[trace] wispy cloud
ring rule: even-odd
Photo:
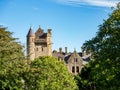
[[[7,26],[7,24],[0,22],[0,26]]]
[[[40,9],[37,7],[33,7],[33,11],[34,10],[36,11]]]
[[[120,0],[57,0],[57,2],[66,4],[75,5],[89,5],[93,6],[106,7],[115,7],[118,2],[120,2]]]

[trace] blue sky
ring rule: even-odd
[[[111,11],[110,7],[115,6],[118,1],[120,1],[120,0],[0,0],[0,25],[2,25],[9,28],[7,29],[13,32],[14,32],[14,36],[18,38],[22,45],[26,46],[26,34],[27,34],[30,27],[31,26],[35,33],[35,31],[39,28],[39,24],[45,31],[46,32],[48,28],[51,28],[52,29],[52,33],[53,39],[52,38],[53,44],[53,50],[58,50],[61,46],[63,49],[64,52],[64,47],[68,46],[68,51],[72,52],[74,49],[75,47],[78,52],[81,51],[81,47],[82,45],[85,41],[90,39],[95,36],[97,31],[98,31],[98,26],[103,23],[103,19],[107,19],[109,13],[110,15]]]

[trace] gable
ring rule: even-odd
[[[76,61],[76,63],[81,65],[83,61],[81,57],[80,57],[78,53],[75,53],[71,54],[71,55],[68,60],[67,63],[70,64],[74,64]]]

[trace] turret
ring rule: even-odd
[[[47,36],[47,42],[48,52],[48,56],[52,56],[52,31],[51,33],[52,29],[48,29]]]
[[[27,54],[28,60],[34,60],[35,58],[35,42],[34,44],[35,35],[32,29],[31,30],[31,26],[27,35]]]

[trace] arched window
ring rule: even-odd
[[[76,67],[72,66],[72,73],[75,73],[75,68]]]
[[[76,72],[79,73],[79,66],[76,66]]]

